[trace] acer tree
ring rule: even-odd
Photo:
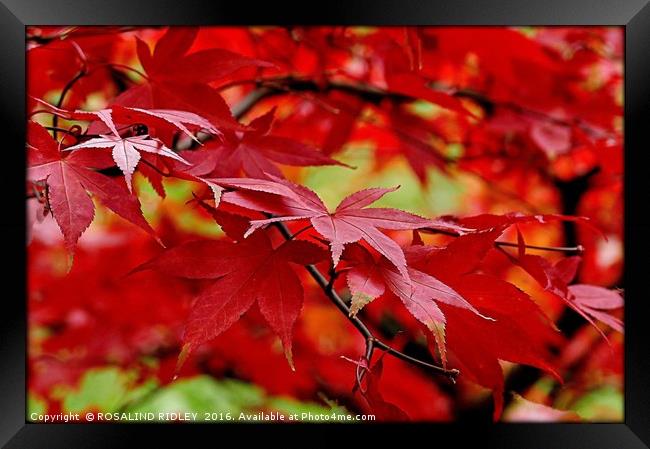
[[[134,398],[109,406],[91,402],[77,409],[145,407],[175,384],[205,373],[216,379],[234,377],[260,386],[269,394],[374,414],[381,420],[446,420],[482,408],[480,386],[492,391],[491,417],[511,419],[590,419],[589,412],[576,415],[582,397],[606,376],[622,391],[622,32],[611,28],[431,28],[293,27],[185,28],[37,27],[28,29],[27,205],[30,228],[30,393],[48,409],[71,409],[69,392],[91,370],[110,364],[135,372],[137,381],[126,381]],[[155,384],[147,393],[140,393],[149,379]],[[543,382],[557,387],[537,392]],[[588,378],[595,365],[600,378]]]

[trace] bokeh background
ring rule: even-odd
[[[371,83],[380,83],[393,45],[416,50],[409,54],[443,88],[450,88],[479,117],[468,123],[427,100],[416,100],[398,108],[383,103],[361,104],[347,93],[288,91],[261,101],[243,117],[244,123],[277,106],[273,132],[320,146],[339,160],[355,167],[281,167],[285,176],[316,191],[332,207],[348,194],[370,186],[402,186],[376,204],[429,216],[511,212],[572,214],[590,217],[606,236],[559,223],[521,226],[528,244],[554,246],[583,244],[585,251],[579,282],[623,288],[622,183],[622,57],[623,31],[619,28],[422,28],[409,30],[366,28],[202,28],[192,50],[217,47],[273,62],[294,77],[367,76]],[[355,366],[341,356],[357,359],[365,343],[348,321],[305,276],[305,306],[295,329],[294,353],[296,372],[289,370],[280,344],[255,308],[225,333],[193,354],[177,378],[173,379],[183,328],[196,288],[193,284],[149,271],[130,275],[128,271],[159,253],[160,247],[151,237],[96,203],[96,219],[80,239],[71,269],[59,228],[51,216],[41,217],[37,198],[26,202],[29,221],[28,268],[29,370],[28,413],[103,411],[243,412],[267,411],[328,413],[334,411],[368,412],[366,404],[353,391]],[[503,421],[566,420],[622,421],[623,412],[623,335],[605,328],[608,340],[535,283],[524,271],[504,264],[504,276],[531,295],[564,333],[567,341],[554,356],[566,383],[562,384],[534,369],[503,362],[507,396]],[[166,29],[66,28],[30,27],[27,32],[28,94],[56,104],[67,83],[79,72],[78,46],[98,67],[74,84],[64,102],[65,108],[96,109],[107,105],[126,88],[141,82],[135,44],[136,36],[153,46]],[[440,421],[490,419],[491,392],[461,377],[455,386],[417,367],[386,356],[381,384],[384,397],[404,410],[411,419]],[[222,232],[208,213],[191,200],[202,187],[188,181],[164,179],[165,199],[138,173],[133,182],[145,216],[168,246],[197,237],[222,237]],[[377,301],[367,306],[366,317],[396,344],[415,352],[427,352],[425,338],[401,334],[409,318]],[[214,84],[232,108],[256,86],[233,83],[234,78]],[[428,147],[446,156],[444,165],[429,158]],[[51,116],[39,115],[33,119],[51,126]],[[444,242],[445,236],[431,236],[430,242]],[[501,240],[516,241],[516,235],[506,234]],[[337,114],[332,105],[353,113]]]

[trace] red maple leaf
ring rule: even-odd
[[[216,142],[207,144],[204,150],[197,153],[197,157],[202,163],[200,168],[193,168],[191,172],[207,177],[226,177],[237,176],[242,172],[249,177],[258,178],[264,178],[268,173],[277,177],[284,177],[276,164],[283,164],[295,166],[345,165],[327,156],[315,147],[284,137],[269,135],[275,111],[275,107],[263,115],[251,121],[249,125],[250,131],[226,132],[222,142]],[[185,167],[177,167],[183,171]]]
[[[93,168],[106,168],[107,161],[99,154],[95,155],[84,151],[72,152],[66,155],[45,128],[34,122],[29,121],[27,137],[28,153],[28,163],[27,178],[33,181],[46,180],[48,205],[63,234],[67,249],[72,253],[78,239],[94,219],[94,205],[88,193],[90,192],[112,211],[153,235],[154,231],[144,218],[137,197],[131,195],[125,186],[116,180],[96,172]]]
[[[622,320],[607,312],[618,309],[623,308],[623,298],[618,292],[598,286],[582,284],[575,284],[568,287],[574,306],[586,314],[608,325],[622,334],[624,330]]]
[[[498,360],[506,360],[531,365],[545,370],[559,379],[550,357],[549,346],[561,341],[561,336],[550,320],[527,294],[508,282],[491,275],[480,273],[480,266],[487,253],[486,247],[492,247],[500,232],[485,232],[457,237],[445,247],[418,246],[408,253],[409,265],[438,279],[453,289],[484,316],[489,316],[493,320],[487,320],[465,308],[453,307],[443,301],[439,305],[447,320],[447,345],[450,359],[470,379],[493,390],[495,403],[494,418],[500,416],[503,403],[503,374]]]
[[[393,107],[388,113],[393,133],[399,144],[399,148],[421,183],[427,183],[428,167],[435,167],[443,171],[447,172],[447,161],[445,156],[431,144],[432,136],[440,135],[440,131],[429,121],[398,107]]]
[[[446,354],[445,333],[446,321],[445,316],[438,306],[438,302],[465,309],[486,319],[491,319],[482,315],[465,299],[451,287],[433,276],[411,267],[407,267],[410,280],[410,284],[397,272],[384,256],[377,260],[364,248],[358,244],[348,246],[343,258],[353,266],[347,272],[347,281],[350,292],[352,294],[350,311],[351,315],[355,315],[367,304],[383,294],[387,286],[393,294],[399,298],[410,313],[430,330],[434,336],[443,364],[446,365]]]
[[[184,348],[178,361],[181,365],[190,352],[203,343],[212,340],[231,326],[257,301],[260,310],[272,329],[281,339],[287,359],[292,366],[291,337],[294,324],[302,308],[303,300],[303,286],[289,263],[304,265],[315,263],[326,257],[325,250],[312,243],[301,240],[289,240],[274,248],[268,232],[264,231],[235,243],[224,241],[202,240],[186,243],[167,250],[135,270],[153,269],[168,275],[192,279],[215,279],[198,296],[187,321],[183,338]]]
[[[361,369],[366,369],[365,382],[365,388],[360,388],[361,394],[368,404],[370,408],[379,419],[387,421],[409,421],[409,416],[400,408],[396,405],[385,400],[380,390],[379,385],[383,369],[383,354],[372,367],[365,366]]]
[[[623,300],[619,293],[601,287],[586,285],[569,285],[576,275],[581,259],[578,255],[561,259],[554,264],[540,256],[527,254],[523,237],[518,229],[518,254],[516,258],[510,257],[513,262],[520,266],[527,272],[546,290],[562,300],[590,323],[604,336],[603,332],[592,319],[601,321],[618,331],[623,333],[623,325],[621,320],[611,315],[605,311],[623,308]]]
[[[143,125],[155,128],[160,132],[166,130],[181,131],[194,140],[200,143],[187,126],[215,134],[220,133],[210,122],[194,113],[176,110],[166,110],[130,108],[117,105],[96,111],[85,111],[81,110],[69,111],[61,109],[39,99],[34,99],[58,115],[71,120],[99,120],[103,125],[103,129],[112,133],[93,138],[65,149],[69,151],[90,148],[111,148],[113,159],[125,176],[127,187],[131,190],[132,175],[137,167],[141,157],[141,152],[148,153],[176,160],[187,166],[191,164],[166,146],[158,139],[145,134],[126,137],[121,137],[118,125]],[[158,191],[162,191],[160,175],[151,170],[144,172]],[[95,130],[100,129],[96,124]]]
[[[116,98],[114,104],[149,109],[153,108],[176,109],[194,112],[206,117],[218,128],[240,130],[244,128],[231,116],[230,109],[218,92],[209,83],[223,78],[243,68],[250,67],[270,67],[274,65],[262,61],[246,57],[223,49],[213,48],[187,54],[196,38],[199,28],[172,27],[157,41],[153,53],[144,41],[136,38],[138,57],[146,73],[147,81],[142,84],[131,88]]]
[[[503,406],[503,374],[499,359],[534,366],[546,371],[561,382],[550,357],[549,347],[561,341],[561,336],[552,323],[530,297],[512,284],[492,276],[479,274],[467,274],[461,276],[454,282],[450,282],[458,292],[483,313],[492,317],[494,321],[482,320],[460,309],[441,305],[448,321],[448,330],[447,335],[450,358],[468,378],[493,390],[495,404],[494,415],[495,420],[499,417]]]
[[[123,173],[128,189],[131,190],[132,176],[141,158],[141,151],[175,159],[185,164],[190,164],[170,149],[165,146],[162,142],[147,135],[140,135],[123,138],[118,136],[108,135],[103,135],[98,138],[93,138],[79,144],[66,148],[65,151],[94,148],[96,149],[111,148],[113,160]]]
[[[217,185],[270,194],[279,196],[282,202],[274,204],[270,201],[256,201],[256,195],[249,195],[233,192],[222,196],[222,200],[255,210],[260,210],[281,215],[273,218],[252,221],[247,235],[264,226],[276,222],[304,219],[309,219],[315,230],[330,242],[333,264],[337,265],[346,244],[363,240],[388,259],[407,280],[409,277],[403,251],[397,243],[378,229],[399,230],[408,230],[428,227],[462,233],[468,229],[438,220],[427,219],[401,210],[390,208],[365,208],[390,192],[394,191],[399,187],[389,188],[372,188],[359,191],[345,198],[337,207],[334,212],[330,212],[319,197],[308,188],[277,178],[273,180],[224,178],[210,180]]]
[[[104,130],[95,125],[93,132],[100,132],[107,130],[117,137],[121,135],[116,126],[139,124],[155,128],[160,131],[167,130],[179,130],[198,142],[198,140],[187,126],[213,134],[219,134],[219,132],[208,120],[197,114],[183,110],[125,107],[117,105],[95,111],[76,110],[72,111],[59,108],[37,98],[32,98],[37,102],[50,110],[55,114],[70,120],[78,120],[91,121],[98,120],[103,124]]]

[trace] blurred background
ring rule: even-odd
[[[280,75],[321,83],[362,79],[368,85],[391,88],[390,65],[393,60],[417,65],[438,88],[452,92],[476,117],[466,120],[426,99],[396,105],[368,95],[363,101],[347,90],[305,90],[293,83],[285,93],[268,97],[243,114],[244,123],[276,107],[273,133],[312,144],[353,167],[280,167],[285,176],[316,191],[330,208],[350,193],[371,186],[402,186],[376,204],[428,216],[518,212],[533,214],[554,213],[589,216],[607,237],[569,224],[553,223],[520,226],[529,245],[585,247],[578,282],[623,288],[622,119],[622,28],[328,28],[201,28],[190,52],[217,47],[274,63]],[[353,392],[355,366],[343,357],[357,359],[364,349],[364,340],[305,274],[305,305],[294,330],[295,373],[288,367],[280,344],[255,307],[226,332],[197,351],[173,380],[184,322],[197,291],[195,284],[148,271],[129,275],[130,270],[159,253],[160,247],[151,237],[96,203],[95,220],[79,241],[71,269],[61,233],[51,215],[42,216],[42,206],[35,197],[26,201],[29,220],[28,272],[29,368],[28,413],[102,411],[243,412],[267,411],[329,413],[333,411],[368,412],[367,404]],[[503,276],[532,296],[563,332],[567,341],[552,354],[565,384],[537,370],[504,361],[506,405],[502,421],[621,421],[623,416],[623,335],[603,327],[608,340],[520,269],[504,263]],[[105,106],[129,87],[144,82],[134,37],[154,46],[166,29],[30,27],[27,31],[28,94],[56,104],[66,89],[64,107],[94,110]],[[491,392],[461,376],[455,386],[420,368],[386,356],[381,384],[384,398],[400,407],[415,421],[490,420]],[[202,187],[186,180],[164,179],[164,199],[141,173],[135,173],[134,186],[145,216],[167,246],[199,237],[221,238],[223,234],[210,215],[192,200]],[[411,353],[427,353],[426,339],[415,333],[401,334],[411,325],[403,314],[375,300],[364,312],[367,320]],[[240,72],[213,85],[233,109],[257,86]],[[93,69],[67,88],[81,68],[80,52]],[[48,114],[33,117],[44,125],[53,125]],[[431,243],[446,243],[445,236],[430,236]],[[516,241],[516,234],[508,232],[501,240]],[[410,232],[394,236],[410,242]]]

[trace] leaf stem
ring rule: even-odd
[[[582,245],[572,246],[545,246],[524,244],[524,246],[528,249],[556,252],[567,252],[580,254],[584,252],[584,248]],[[440,234],[455,237],[461,236],[457,232],[431,228],[426,228],[422,230],[432,234]],[[497,248],[510,247],[519,247],[518,243],[514,242],[496,241],[494,243]]]
[[[153,170],[159,174],[164,177],[168,177],[172,175],[169,173],[164,172],[157,167],[155,165],[143,158],[141,161],[142,162],[146,165],[153,169]]]
[[[308,225],[294,233],[291,237],[291,239],[294,239],[303,232],[312,228],[312,225]]]
[[[531,249],[547,251],[554,252],[566,252],[583,253],[585,248],[581,245],[573,246],[569,246],[563,247],[530,245],[524,245],[527,249]],[[502,247],[518,247],[518,244],[513,242],[496,241],[495,245]]]
[[[365,358],[366,366],[358,364],[356,370],[356,378],[358,387],[362,394],[365,394],[365,391],[363,390],[362,381],[365,374],[369,369],[371,365],[371,361],[375,346],[376,339],[366,339],[366,349],[364,357]]]
[[[144,73],[134,68],[127,65],[115,63],[106,63],[105,65],[113,69],[121,69],[126,70],[132,72],[136,74],[144,79],[149,80],[150,78]]]

